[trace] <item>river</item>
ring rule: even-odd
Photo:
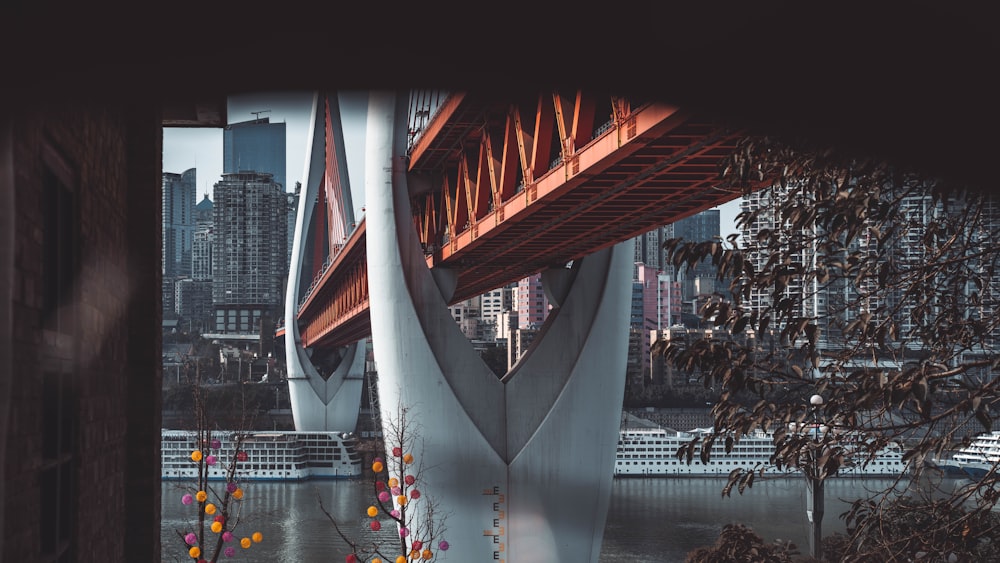
[[[741,495],[734,491],[730,497],[721,497],[724,478],[615,478],[599,563],[649,563],[682,562],[686,554],[696,548],[714,543],[725,523],[741,522],[751,526],[766,542],[781,538],[795,542],[801,552],[808,552],[804,479],[789,477],[760,481]],[[248,483],[243,519],[237,538],[260,530],[265,540],[245,550],[237,547],[237,556],[219,561],[243,562],[282,561],[310,563],[316,561],[342,561],[348,550],[321,509],[321,504],[344,524],[348,536],[354,539],[390,538],[387,527],[378,535],[366,529],[365,508],[371,503],[370,482],[361,479],[345,481],[312,481],[293,483]],[[175,530],[184,526],[194,512],[180,502],[180,482],[163,482],[162,522],[163,562],[191,562]],[[849,505],[840,498],[861,496],[865,488],[889,486],[890,480],[840,478],[826,481],[826,514],[823,521],[823,535],[845,530],[839,516]]]

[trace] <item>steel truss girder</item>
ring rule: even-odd
[[[717,190],[721,160],[732,151],[742,133],[699,119],[676,107],[658,103],[634,105],[627,100],[584,92],[543,93],[529,103],[503,104],[464,95],[457,102],[446,104],[437,121],[455,120],[454,132],[441,123],[420,138],[410,153],[409,173],[430,179],[431,189],[414,194],[415,221],[431,268],[450,268],[460,273],[454,298],[456,302],[538,272],[550,264],[565,263],[739,196]],[[598,123],[602,111],[611,120]]]
[[[547,92],[521,101],[494,100],[459,92],[446,99],[409,150],[407,163],[413,222],[430,268],[457,274],[451,304],[539,272],[554,264],[564,264],[741,195],[717,189],[721,161],[732,151],[742,134],[664,103],[644,103],[586,92]],[[359,255],[341,281],[330,281],[344,297],[323,297],[337,302],[335,315],[350,315],[330,321],[329,308],[310,302],[300,312],[301,322],[318,324],[307,329],[310,344],[340,345],[367,334],[371,323],[364,300],[353,299],[356,287],[350,284],[368,278],[356,268],[366,268],[366,259]],[[366,232],[363,222],[347,243],[363,255]]]

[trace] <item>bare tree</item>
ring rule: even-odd
[[[320,507],[331,522],[336,532],[352,549],[346,559],[348,563],[405,563],[409,560],[438,561],[449,546],[445,536],[447,515],[433,499],[420,489],[421,476],[428,467],[412,453],[422,449],[422,438],[416,423],[407,418],[408,409],[400,405],[397,409],[395,418],[384,422],[386,433],[384,440],[388,448],[386,458],[376,457],[372,465],[374,503],[367,508],[368,526],[372,532],[379,532],[386,525],[394,525],[397,531],[393,540],[377,536],[373,540],[365,541],[352,537],[324,506],[320,498]]]
[[[229,438],[229,447],[224,449],[220,431],[210,416],[211,409],[207,406],[200,380],[196,379],[191,386],[194,409],[194,446],[190,455],[191,462],[197,470],[194,482],[180,484],[181,502],[192,508],[192,519],[186,527],[174,530],[190,556],[195,561],[217,563],[221,556],[232,557],[236,554],[238,545],[241,549],[247,549],[264,539],[258,530],[244,537],[237,537],[244,516],[243,509],[244,489],[242,485],[240,466],[249,460],[247,452],[243,448],[244,440],[248,433],[244,430],[226,431],[232,434]],[[210,472],[213,466],[222,467],[224,476],[215,487],[212,483]],[[244,396],[243,418],[237,428],[241,429],[250,428]]]
[[[847,560],[966,557],[998,535],[986,516],[1000,497],[996,467],[978,482],[923,498],[913,487],[938,481],[926,462],[945,457],[977,433],[992,429],[997,410],[1000,326],[1000,205],[990,194],[899,169],[880,159],[858,159],[826,147],[818,149],[765,137],[748,137],[721,165],[722,186],[751,195],[750,186],[764,181],[771,187],[751,193],[762,204],[739,214],[738,224],[750,237],[731,236],[725,241],[669,241],[664,245],[675,266],[691,266],[708,259],[718,268],[718,280],[731,280],[728,294],[719,293],[702,308],[703,318],[730,332],[732,338],[683,343],[662,341],[654,349],[676,368],[688,370],[722,393],[712,409],[716,433],[705,440],[725,439],[728,444],[756,428],[773,429],[776,446],[772,466],[802,468],[821,482],[847,464],[867,464],[891,442],[904,443],[910,471],[897,484],[911,486],[904,504],[895,486],[854,505],[845,517],[849,525]],[[919,527],[896,526],[890,535],[879,527],[897,511],[914,512],[923,514]],[[748,487],[767,470],[735,470],[722,494]],[[698,445],[692,444],[677,454],[689,460]],[[801,432],[817,420],[825,431]],[[808,403],[813,394],[823,398],[819,404]]]

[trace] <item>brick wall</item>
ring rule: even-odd
[[[55,512],[47,501],[55,494],[63,511],[71,513],[69,533],[77,561],[159,561],[159,322],[159,173],[161,153],[159,119],[152,105],[133,110],[67,103],[54,107],[33,109],[11,118],[15,189],[14,274],[12,287],[13,349],[10,413],[4,456],[5,499],[0,559],[12,561],[46,561],[46,529],[52,526]],[[59,169],[67,181],[74,208],[64,226],[71,232],[73,273],[64,277],[70,296],[59,306],[70,314],[54,313],[45,301],[46,251],[46,215],[53,204],[44,189],[46,170]],[[68,416],[65,433],[72,436],[71,473],[75,494],[68,498],[43,486],[42,472],[51,456],[43,455],[48,416]],[[69,408],[54,414],[43,399],[44,378],[51,373],[61,374]]]

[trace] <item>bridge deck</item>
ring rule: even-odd
[[[739,191],[719,188],[721,164],[744,133],[702,119],[667,104],[646,104],[622,115],[620,120],[592,135],[587,131],[581,147],[572,147],[571,141],[559,147],[559,140],[574,134],[584,103],[578,97],[572,121],[560,115],[559,99],[547,114],[539,102],[533,137],[516,114],[499,101],[454,94],[447,99],[410,148],[409,174],[424,180],[410,185],[414,201],[426,196],[430,203],[415,211],[415,224],[424,226],[428,267],[456,269],[460,274],[451,304],[470,298],[554,266],[559,266],[656,228],[739,197]],[[298,311],[304,346],[343,345],[369,335],[364,221]],[[558,157],[540,167],[535,152],[546,158],[542,139],[555,136]],[[547,120],[566,119],[557,133],[555,127],[543,128]],[[493,152],[490,139],[502,139]]]

